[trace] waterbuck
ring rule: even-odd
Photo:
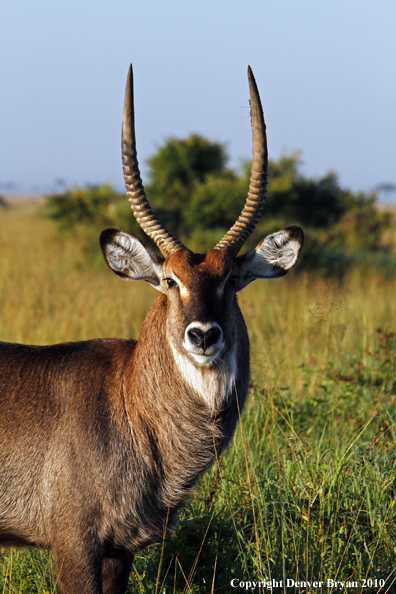
[[[247,200],[240,217],[221,241],[205,255],[191,252],[162,225],[149,206],[139,173],[135,140],[132,67],[127,82],[122,127],[122,154],[125,182],[131,208],[142,229],[154,240],[164,258],[148,250],[138,239],[112,228],[101,233],[100,244],[108,266],[123,279],[146,281],[160,292],[146,317],[138,340],[101,339],[44,346],[0,343],[0,545],[52,547],[56,561],[59,591],[63,594],[113,594],[125,592],[133,556],[143,548],[162,539],[200,475],[230,441],[247,394],[249,379],[249,339],[235,293],[257,278],[281,278],[297,261],[304,238],[300,228],[292,226],[264,238],[254,249],[237,258],[238,252],[256,225],[264,205],[268,162],[265,123],[260,100],[252,70],[248,69],[253,145],[252,171]]]

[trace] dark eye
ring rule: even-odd
[[[235,277],[230,277],[227,282],[228,285],[231,286],[235,286],[237,281],[237,277],[233,276]]]
[[[170,278],[166,278],[165,280],[169,289],[170,288],[177,286],[177,284],[174,280]]]

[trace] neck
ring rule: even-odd
[[[170,346],[166,336],[166,301],[160,296],[153,305],[142,327],[141,334],[130,368],[125,375],[125,405],[133,440],[146,462],[148,471],[161,475],[162,503],[168,505],[171,499],[177,507],[190,492],[200,473],[210,465],[232,436],[247,393],[248,379],[248,364],[235,346],[228,359],[214,370],[196,368],[186,357],[179,354]],[[245,369],[240,370],[241,361],[245,361]]]

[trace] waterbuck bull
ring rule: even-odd
[[[292,226],[266,237],[254,249],[237,258],[238,252],[256,225],[264,205],[268,164],[265,121],[253,73],[248,69],[253,145],[252,171],[247,200],[240,217],[221,241],[205,255],[191,252],[161,224],[149,206],[140,177],[135,144],[132,68],[127,81],[122,128],[122,154],[125,182],[131,208],[142,229],[154,240],[164,258],[149,251],[138,239],[115,229],[104,230],[99,241],[108,266],[124,280],[145,280],[160,292],[146,317],[138,340],[101,339],[44,346],[0,343],[0,545],[52,547],[56,561],[59,591],[63,594],[113,594],[125,592],[133,556],[143,548],[162,539],[165,531],[174,523],[181,506],[201,474],[230,441],[247,394],[249,378],[249,343],[247,330],[235,294],[254,279],[282,277],[297,261],[304,238],[300,228]]]

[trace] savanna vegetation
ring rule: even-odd
[[[378,212],[374,196],[354,193],[341,189],[334,173],[319,179],[305,179],[299,172],[298,157],[293,154],[270,164],[270,182],[266,212],[250,243],[285,224],[301,224],[308,233],[303,261],[282,280],[256,281],[241,292],[240,303],[250,333],[252,353],[251,393],[233,442],[219,461],[203,476],[193,498],[186,505],[172,537],[136,556],[128,592],[162,593],[265,592],[273,585],[275,592],[396,592],[396,425],[395,351],[396,347],[396,278],[394,274],[396,227],[392,214]],[[148,285],[122,282],[103,265],[97,242],[98,230],[111,225],[140,235],[126,200],[109,186],[70,189],[48,198],[44,205],[15,205],[0,210],[0,340],[40,344],[105,336],[135,337],[156,293]],[[213,245],[239,213],[246,193],[247,173],[227,170],[224,148],[195,135],[183,141],[171,140],[164,144],[152,159],[148,194],[167,225],[193,248],[201,251]],[[51,552],[0,548],[0,593],[55,594],[56,583]],[[323,582],[322,586],[296,585],[296,582]],[[262,581],[260,588],[247,583]]]
[[[300,155],[295,153],[269,162],[269,182],[264,214],[258,224],[254,235],[249,238],[245,250],[254,247],[258,239],[284,226],[294,223],[303,226],[306,238],[300,268],[320,269],[328,274],[341,276],[354,265],[371,265],[391,274],[396,271],[393,250],[392,233],[385,233],[391,226],[391,216],[375,207],[376,194],[350,191],[341,187],[336,174],[331,172],[318,179],[305,177],[301,172]],[[171,138],[163,143],[149,160],[149,175],[146,191],[150,202],[162,222],[195,251],[207,251],[229,229],[239,215],[247,193],[250,174],[250,163],[245,163],[238,172],[226,167],[228,158],[224,146],[195,134],[183,139]],[[130,212],[124,193],[118,193],[109,185],[70,189],[47,197],[46,203],[47,215],[58,223],[62,230],[68,229],[83,236],[86,249],[97,256],[97,234],[106,226],[121,228],[143,239],[142,232]]]

